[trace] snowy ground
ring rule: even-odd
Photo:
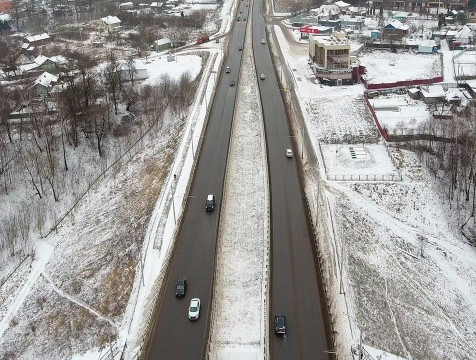
[[[419,54],[412,52],[406,52],[400,51],[396,53],[387,50],[373,49],[371,51],[365,50],[359,54],[359,58],[360,64],[366,67],[366,73],[365,78],[371,83],[389,83],[406,80],[427,79],[437,77],[442,75],[442,66],[440,56],[433,54]]]
[[[389,134],[407,134],[418,131],[417,130],[430,120],[431,116],[428,106],[423,101],[411,99],[408,94],[400,95],[393,94],[385,96],[382,95],[377,98],[369,99],[369,101],[373,107],[381,126],[387,130]]]
[[[476,251],[459,236],[456,220],[451,216],[456,212],[446,204],[442,191],[413,152],[391,149],[402,174],[402,181],[385,182],[375,181],[326,181],[323,156],[327,165],[335,155],[335,145],[326,145],[320,153],[317,139],[327,139],[326,130],[317,125],[326,106],[335,106],[340,115],[332,119],[333,129],[346,126],[345,133],[356,134],[362,127],[369,128],[373,125],[366,117],[347,110],[349,101],[333,104],[336,98],[348,98],[350,93],[359,94],[359,86],[322,88],[314,84],[308,70],[303,65],[308,54],[297,44],[288,44],[279,29],[275,27],[281,47],[285,52],[289,68],[293,69],[297,87],[307,127],[319,161],[319,169],[309,162],[305,162],[306,190],[315,217],[319,214],[319,226],[321,253],[325,260],[323,268],[327,277],[332,321],[337,332],[337,350],[347,355],[351,344],[357,344],[361,335],[371,354],[377,357],[381,350],[410,359],[470,359],[476,357],[476,289],[473,275],[476,268]],[[420,57],[414,57],[415,64],[407,61],[402,71],[403,78],[412,78]],[[346,172],[349,176],[355,171],[347,162],[332,164],[332,171]],[[390,161],[374,162],[381,172],[391,170]],[[316,112],[306,111],[312,101],[324,110]],[[349,145],[338,148],[338,154],[348,152]],[[366,143],[354,146],[370,148]],[[376,137],[369,135],[368,140],[374,141]],[[303,93],[313,94],[307,98]],[[379,67],[377,60],[373,66]]]
[[[247,34],[236,106],[231,144],[228,161],[224,200],[220,222],[216,280],[214,298],[214,313],[211,331],[212,352],[210,358],[218,360],[241,359],[264,359],[264,341],[266,323],[264,308],[267,302],[265,290],[269,233],[268,202],[268,186],[264,131],[259,96],[250,40],[251,32],[249,27]]]
[[[356,180],[369,181],[386,179],[384,180],[398,179],[399,175],[384,145],[378,144],[364,144],[344,145],[340,144],[336,145],[321,145],[321,149],[325,164],[327,179],[332,180]]]

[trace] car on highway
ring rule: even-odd
[[[243,46],[239,46],[238,49],[238,51],[242,51],[243,50]]]
[[[188,311],[188,318],[191,320],[196,320],[199,318],[200,308],[200,299],[198,298],[193,298],[192,300],[191,298],[190,305]]]
[[[265,39],[261,39],[261,44],[265,44],[265,42],[266,44]]]
[[[227,66],[225,71],[226,73],[230,73],[231,71],[230,67],[228,66]]]
[[[235,86],[235,82],[233,79],[230,83],[230,86]]]
[[[265,75],[263,74],[261,74],[260,77],[261,80],[264,80],[265,79]]]
[[[287,158],[291,158],[293,157],[293,153],[292,149],[288,149],[290,148],[286,149],[285,153]]]
[[[243,21],[246,21],[246,17],[243,17]]]
[[[286,333],[286,319],[285,315],[281,314],[277,314],[279,315],[275,315],[274,320],[274,329],[276,334],[281,335],[285,335]]]
[[[207,196],[207,200],[205,202],[205,209],[207,212],[212,211],[214,210],[215,204],[215,199],[214,195],[210,194]]]
[[[237,21],[240,21],[241,19],[241,15],[237,17]]]
[[[175,295],[177,297],[181,297],[185,296],[186,289],[187,283],[187,279],[185,278],[181,279],[180,279],[176,281]]]

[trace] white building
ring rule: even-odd
[[[101,18],[100,21],[101,26],[108,31],[113,31],[116,29],[120,27],[121,21],[118,17],[114,16],[106,16],[108,17]]]

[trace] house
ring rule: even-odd
[[[24,75],[27,73],[35,74],[39,72],[57,73],[59,70],[59,65],[66,63],[66,59],[62,56],[48,57],[40,55],[34,59],[33,63],[24,64],[19,66],[20,73]]]
[[[328,19],[320,18],[319,17],[318,24],[325,27],[329,27],[333,28],[334,31],[340,31],[341,29],[341,20],[337,19]]]
[[[383,37],[384,39],[393,40],[400,40],[407,35],[410,26],[402,24],[399,20],[394,19],[385,26],[383,30]]]
[[[163,38],[163,39],[156,40],[153,45],[154,49],[159,52],[162,51],[172,48],[172,44],[171,40],[167,38]]]
[[[381,31],[377,30],[372,30],[371,33],[371,40],[376,41],[381,39],[382,38],[382,34]]]
[[[49,95],[51,90],[53,87],[58,81],[58,76],[51,74],[47,72],[45,72],[39,76],[33,84],[31,88],[35,91],[36,95],[40,97],[44,97]]]
[[[101,22],[100,23],[103,29],[105,29],[109,32],[111,32],[119,28],[120,28],[121,21],[118,17],[114,16],[107,16],[105,17],[100,19]]]
[[[152,2],[150,5],[151,10],[154,12],[160,12],[164,4],[163,2]]]
[[[466,12],[467,18],[468,23],[476,23],[476,7],[474,7],[469,9],[468,8],[467,14]]]
[[[340,85],[353,83],[352,74],[352,70],[350,64],[350,50],[351,46],[349,41],[340,33],[336,32],[333,36],[323,36],[311,35],[309,39],[309,56],[312,62],[311,68],[318,79],[327,83]]]
[[[443,101],[446,97],[445,91],[441,85],[430,85],[428,86],[422,86],[420,90],[421,92],[421,99],[426,103],[434,103]]]
[[[50,36],[46,33],[42,33],[42,34],[32,36],[28,36],[24,38],[24,43],[26,43],[30,46],[37,46],[45,44],[50,42],[51,40]]]
[[[421,53],[436,53],[436,42],[433,40],[424,40],[426,41],[422,41],[418,46],[418,52]]]
[[[407,91],[410,97],[415,100],[419,100],[420,98],[420,89],[415,87],[413,88],[409,88]]]
[[[455,41],[460,43],[461,44],[467,44],[471,42],[472,36],[472,32],[470,28],[468,26],[464,25],[460,30],[458,30],[456,34],[454,39]]]
[[[340,14],[341,13],[345,14],[348,9],[350,8],[351,4],[347,3],[343,1],[339,0],[334,3],[334,5],[338,6],[340,10]]]
[[[396,13],[393,17],[393,19],[395,19],[399,21],[404,24],[405,23],[406,23],[408,18],[408,14],[406,13]]]
[[[5,13],[13,9],[13,1],[11,0],[0,0],[0,13]]]
[[[334,32],[334,28],[330,27],[322,26],[314,26],[308,25],[300,28],[300,38],[303,39],[309,39],[310,34],[319,35],[319,36],[330,35]]]
[[[134,9],[134,4],[131,2],[127,2],[119,4],[119,9],[122,10],[130,10]]]
[[[150,4],[144,3],[139,3],[139,13],[142,14],[146,14],[151,12],[151,8]]]
[[[309,12],[311,16],[319,17],[320,18],[333,19],[337,18],[340,13],[340,9],[337,5],[333,4],[325,4],[318,7],[320,8],[311,9]]]

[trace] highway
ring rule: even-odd
[[[175,251],[172,257],[167,278],[164,285],[165,289],[164,295],[159,301],[158,315],[147,351],[147,358],[153,360],[171,359],[190,360],[204,358],[208,339],[209,321],[209,313],[211,308],[212,286],[215,269],[215,256],[220,206],[229,145],[230,135],[242,57],[242,51],[238,51],[238,46],[243,46],[247,21],[236,21],[230,35],[229,53],[225,60],[215,96],[200,157],[184,214],[182,226],[178,236]],[[190,321],[187,317],[190,300],[195,297],[201,298],[200,318],[196,321]],[[176,279],[187,277],[188,284],[185,297],[179,299],[174,296]],[[205,201],[208,194],[215,194],[217,205],[213,213],[205,213]],[[248,16],[249,7],[245,7],[245,1],[240,1],[239,9]],[[232,69],[229,74],[224,73],[227,65]],[[231,79],[236,82],[236,86],[230,86]]]
[[[267,145],[270,182],[271,216],[271,278],[270,301],[270,352],[272,360],[287,359],[301,359],[305,360],[329,358],[329,349],[323,316],[314,255],[315,250],[311,241],[299,180],[297,165],[299,151],[294,151],[294,159],[285,158],[285,148],[292,148],[292,139],[278,82],[272,62],[268,43],[262,44],[260,39],[265,39],[265,23],[262,10],[264,3],[260,0],[255,0],[253,4],[252,32],[253,38],[253,48],[257,77],[264,73],[266,80],[258,80],[263,112]],[[287,333],[284,338],[274,335],[274,314],[285,313],[287,322]]]

